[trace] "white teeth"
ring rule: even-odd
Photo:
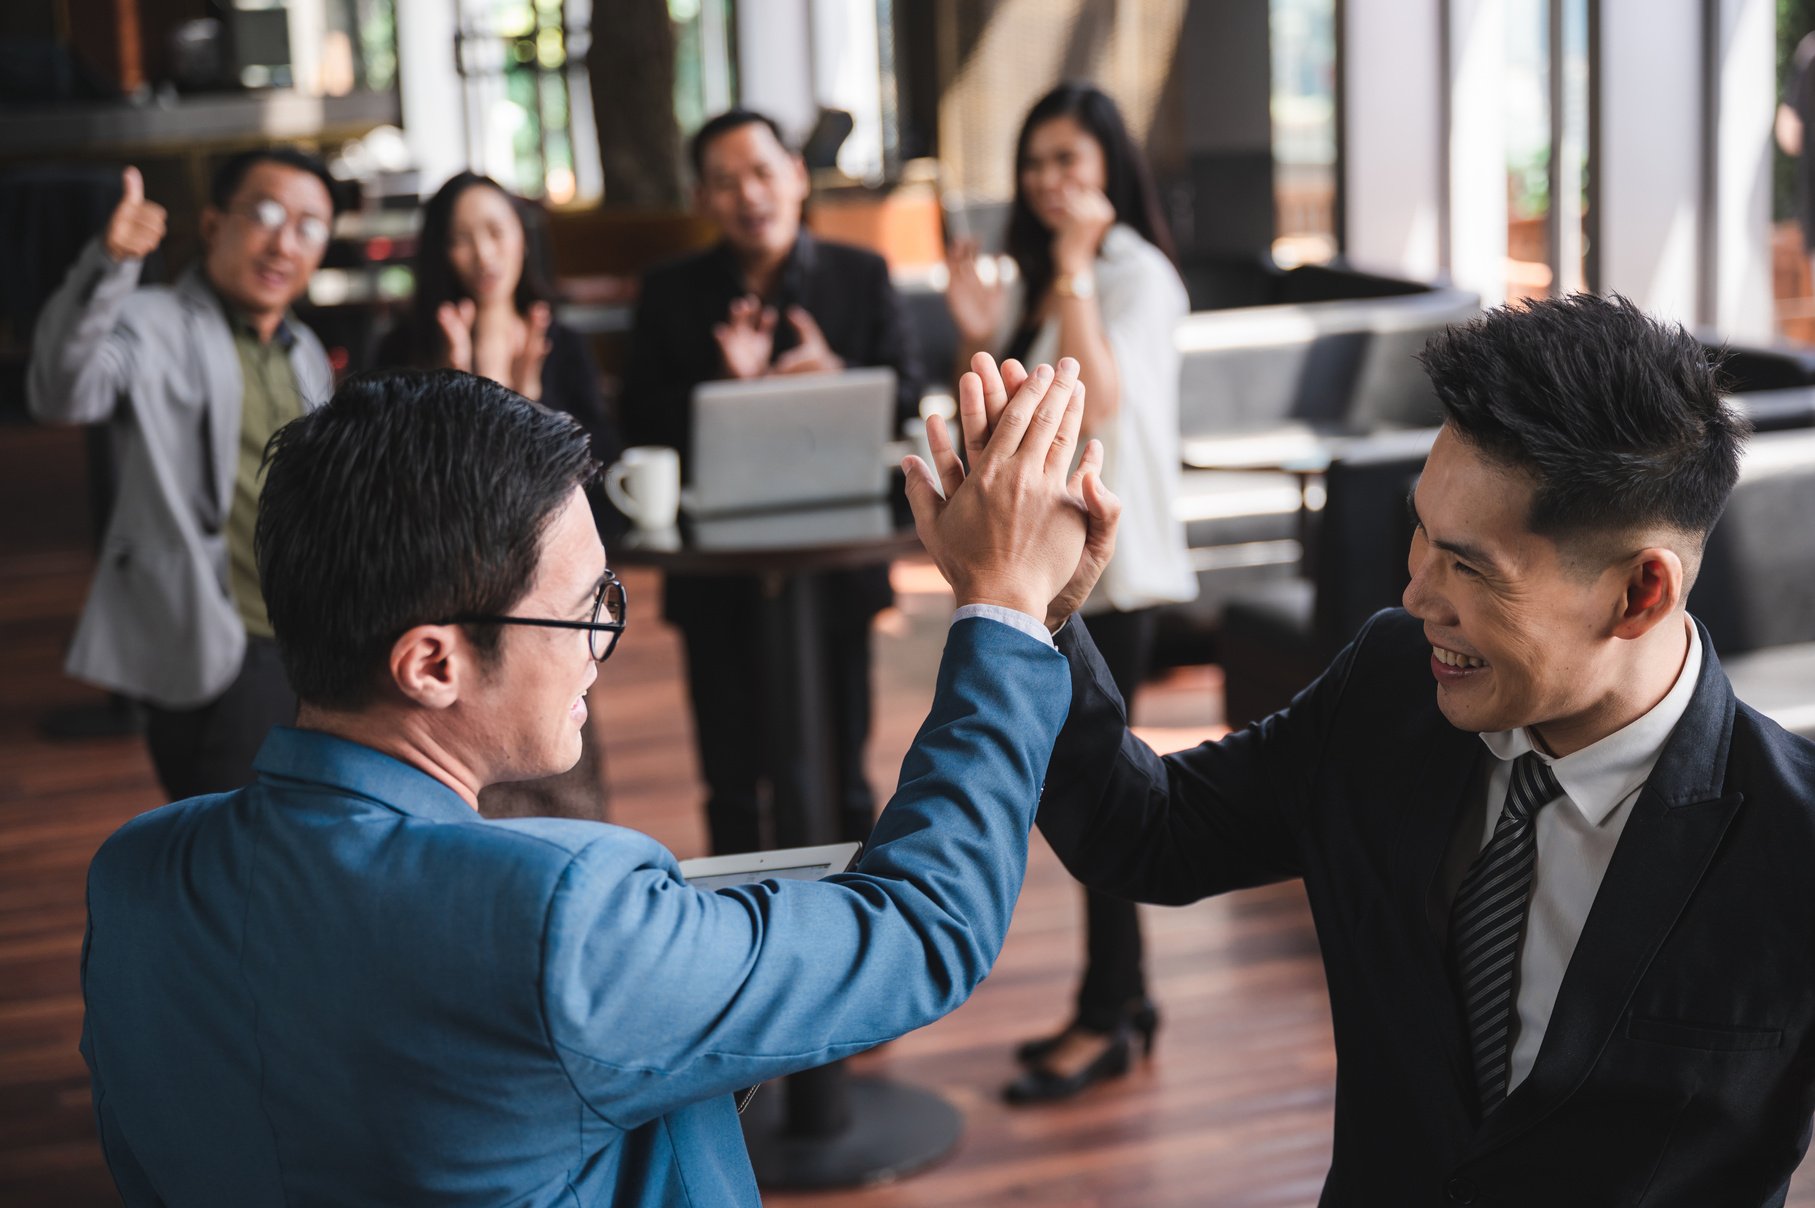
[[[1459,668],[1478,668],[1486,665],[1484,660],[1442,648],[1433,646],[1433,654],[1438,660],[1446,665]]]

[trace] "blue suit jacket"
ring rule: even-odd
[[[932,712],[904,762],[901,783],[856,871],[819,882],[780,881],[703,893],[682,883],[672,854],[643,834],[603,824],[555,820],[484,821],[439,781],[367,747],[300,730],[274,730],[249,788],[169,805],[133,820],[106,842],[90,868],[83,1046],[108,1163],[129,1205],[757,1205],[758,1199],[730,1091],[857,1052],[936,1019],[959,1005],[992,967],[1020,888],[1035,803],[1069,695],[1066,659],[1001,622],[973,618],[953,626]]]

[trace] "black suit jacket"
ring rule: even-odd
[[[692,446],[692,390],[700,383],[725,376],[713,328],[726,319],[732,301],[747,292],[732,251],[723,244],[650,271],[642,283],[630,356],[623,383],[620,419],[627,445],[664,445],[680,451],[684,478],[689,477]],[[778,357],[800,343],[785,309],[796,304],[813,316],[833,350],[851,367],[890,367],[897,375],[897,424],[918,415],[921,378],[911,335],[885,261],[870,251],[817,239],[802,230],[780,275],[775,298],[764,300],[778,309],[773,356]],[[724,611],[747,612],[755,605],[753,581],[701,576],[669,576],[664,605],[669,620],[709,622]],[[837,611],[870,615],[891,601],[886,566],[824,575],[829,605]]]
[[[1736,701],[1703,630],[1704,663],[1690,704],[1636,802],[1575,949],[1532,1073],[1483,1124],[1473,1108],[1460,1003],[1447,971],[1435,885],[1444,854],[1475,791],[1484,744],[1440,715],[1420,623],[1399,610],[1378,614],[1291,707],[1219,742],[1161,758],[1126,731],[1122,703],[1088,636],[1074,619],[1059,640],[1073,667],[1073,706],[1050,765],[1038,823],[1069,869],[1089,886],[1143,901],[1182,905],[1229,889],[1302,876],[1325,960],[1338,1058],[1334,1152],[1323,1205],[1695,1206],[1780,1204],[1807,1144],[1815,1098],[1815,747]]]

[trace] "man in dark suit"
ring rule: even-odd
[[[1736,701],[1704,631],[1683,609],[1707,536],[1735,480],[1746,426],[1726,408],[1697,341],[1618,299],[1578,296],[1497,310],[1434,339],[1423,356],[1446,416],[1417,488],[1405,608],[1379,614],[1289,708],[1219,742],[1160,758],[1125,729],[1123,706],[1083,626],[1071,619],[1058,638],[1073,667],[1073,705],[1049,768],[1039,824],[1069,869],[1089,886],[1143,901],[1176,904],[1263,882],[1303,877],[1325,960],[1338,1057],[1334,1153],[1323,1205],[1779,1205],[1808,1142],[1815,1099],[1815,894],[1815,748]]]
[[[691,143],[698,209],[719,228],[723,239],[711,249],[652,271],[643,282],[619,417],[627,445],[664,445],[679,450],[685,478],[692,449],[692,392],[701,382],[868,367],[892,367],[898,379],[898,422],[917,415],[920,381],[911,341],[885,261],[869,251],[816,239],[800,226],[809,183],[803,161],[786,146],[773,120],[750,110],[733,110],[707,121]],[[761,786],[799,782],[807,769],[782,766],[764,748],[754,711],[760,673],[758,582],[750,577],[676,575],[665,582],[664,617],[682,630],[713,850],[741,852],[792,840],[762,834]],[[818,654],[830,681],[841,838],[863,840],[870,830],[876,801],[862,769],[871,713],[870,621],[893,600],[886,567],[824,574],[818,584],[826,627]]]

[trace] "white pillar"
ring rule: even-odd
[[[395,0],[400,100],[405,138],[420,173],[420,189],[426,196],[467,165],[463,99],[455,62],[456,6],[446,0]]]
[[[1703,15],[1700,0],[1601,0],[1600,60],[1593,84],[1599,104],[1600,133],[1591,175],[1597,183],[1590,216],[1600,291],[1622,293],[1653,315],[1689,324],[1697,323],[1703,193]],[[1769,138],[1769,114],[1759,122],[1758,138]],[[1769,79],[1770,59],[1763,73]]]
[[[1717,92],[1713,213],[1713,266],[1712,313],[1706,316],[1724,338],[1764,342],[1775,337],[1774,316],[1771,211],[1771,129],[1775,107],[1775,11],[1771,0],[1720,0],[1717,35]]]
[[[796,145],[809,133],[817,116],[811,48],[810,0],[764,0],[736,5],[739,105],[759,111],[774,119]]]
[[[1436,279],[1444,267],[1441,250],[1442,154],[1441,96],[1446,83],[1441,63],[1439,4],[1447,0],[1347,0],[1344,16],[1343,176],[1344,246],[1348,259],[1358,267],[1428,281]]]
[[[837,158],[838,167],[848,176],[861,179],[880,177],[883,167],[880,58],[876,6],[867,0],[812,0],[812,44],[814,100],[819,104],[849,112],[855,123]]]
[[[1479,294],[1484,307],[1505,301],[1508,240],[1507,179],[1507,80],[1506,15],[1503,0],[1449,0],[1450,25],[1448,77],[1451,122],[1448,139],[1449,189],[1449,276],[1456,285]]]

